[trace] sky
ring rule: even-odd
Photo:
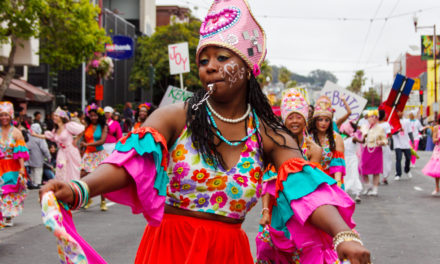
[[[420,35],[433,35],[433,25],[437,23],[440,27],[440,1],[436,0],[248,0],[253,13],[266,32],[268,53],[266,58],[272,65],[285,66],[291,71],[307,76],[312,70],[319,69],[330,71],[338,78],[338,84],[345,87],[349,85],[356,70],[364,70],[367,78],[366,86],[377,84],[391,85],[393,81],[393,62],[402,54],[407,52],[413,55],[420,54]],[[176,5],[189,7],[195,16],[203,20],[213,0],[156,0],[156,5]],[[418,25],[432,27],[415,31],[413,19],[415,15],[418,19]],[[440,35],[440,28],[437,29],[436,33]]]

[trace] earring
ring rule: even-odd
[[[247,79],[250,80],[251,76],[251,72],[250,71],[246,72],[249,73],[247,75]]]

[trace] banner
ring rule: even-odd
[[[188,50],[188,44],[189,43],[186,42],[182,43],[172,44],[168,46],[169,61],[170,67],[170,73],[171,75],[184,73],[190,72],[190,64]]]
[[[129,37],[120,35],[111,36],[113,44],[107,44],[105,45],[106,55],[111,58],[114,59],[118,60],[129,59],[133,57],[134,49],[133,39]]]
[[[346,114],[345,106],[341,98],[344,97],[347,103],[350,107],[352,113],[347,120],[355,120],[359,118],[367,103],[366,99],[354,93],[349,91],[334,83],[330,81],[327,81],[324,86],[323,91],[322,89],[321,94],[329,97],[332,103],[332,106],[335,110],[334,116],[337,119],[341,117]]]
[[[426,35],[422,35],[421,38],[421,59],[424,60],[433,60],[434,44],[433,40],[434,40],[433,36]],[[440,53],[440,36],[436,36],[437,40],[436,41],[436,58],[439,59]]]
[[[176,87],[169,85],[166,92],[162,99],[162,100],[159,106],[160,107],[176,103],[184,102],[185,100],[193,95],[193,93],[189,91],[183,90],[177,87]]]

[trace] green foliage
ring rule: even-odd
[[[263,87],[269,84],[272,80],[272,68],[269,64],[269,60],[265,60],[262,64],[260,68],[261,72],[260,75],[257,76],[257,80],[260,84],[262,88]]]
[[[348,90],[353,92],[357,94],[360,94],[362,86],[364,85],[367,78],[364,77],[364,71],[362,70],[358,70],[355,74],[351,83],[350,86],[347,87]]]
[[[375,89],[371,88],[370,87],[368,91],[363,93],[363,97],[367,99],[367,106],[377,107],[380,105],[381,101],[380,95],[377,93]]]
[[[134,90],[138,88],[146,89],[150,89],[150,78],[152,75],[149,70],[149,65],[153,65],[154,69],[154,97],[153,102],[157,104],[160,100],[169,85],[180,86],[179,82],[178,75],[170,75],[168,52],[168,45],[181,42],[188,42],[190,66],[191,72],[183,74],[184,84],[189,90],[194,91],[201,88],[202,86],[198,76],[198,71],[195,59],[196,50],[199,40],[199,30],[201,22],[192,18],[189,23],[178,23],[157,28],[155,33],[151,37],[143,36],[138,39],[135,57],[135,61],[130,76],[130,89]]]
[[[98,7],[94,5],[88,0],[78,0],[74,1],[70,0],[40,0],[44,3],[44,7],[39,15],[41,28],[40,39],[41,40],[40,49],[41,58],[42,62],[51,65],[54,70],[68,70],[78,66],[85,60],[93,56],[94,52],[100,52],[104,51],[104,44],[112,42],[106,34],[104,29],[99,27],[97,20],[98,15],[100,11]]]
[[[311,72],[310,71],[309,77],[315,81],[315,83],[314,84],[318,86],[324,86],[324,85],[327,80],[333,82],[333,83],[337,83],[338,80],[335,75],[328,71],[318,69]]]
[[[6,43],[11,36],[23,39],[28,39],[32,37],[38,36],[39,31],[38,22],[39,18],[38,15],[41,11],[43,7],[43,0],[0,0],[0,43]]]
[[[285,88],[293,88],[297,86],[297,81],[295,80],[289,80],[285,86],[287,87]]]
[[[279,81],[284,84],[284,87],[286,87],[286,85],[291,79],[291,72],[284,66],[279,69],[278,78]]]

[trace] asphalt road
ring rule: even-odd
[[[432,197],[431,193],[434,187],[434,180],[421,174],[421,169],[428,160],[431,153],[421,153],[416,168],[412,170],[414,177],[396,182],[391,180],[389,185],[380,185],[378,197],[363,197],[362,203],[357,206],[354,218],[358,224],[357,229],[360,233],[365,244],[372,252],[374,264],[400,264],[427,263],[431,264],[440,263],[440,252],[437,240],[440,236],[440,197]],[[117,263],[133,263],[137,248],[141,238],[146,222],[141,215],[132,215],[129,208],[119,205],[110,206],[108,212],[101,212],[98,205],[99,199],[95,199],[94,205],[88,210],[81,210],[74,213],[74,219],[79,232],[110,264]],[[15,227],[0,230],[0,264],[23,264],[32,263],[36,264],[59,263],[56,251],[56,244],[54,236],[42,226],[39,206],[37,200],[37,191],[31,190],[26,202],[23,214],[15,219]],[[258,204],[255,209],[249,213],[243,227],[248,235],[253,253],[255,253],[254,240],[258,227],[260,207]]]

